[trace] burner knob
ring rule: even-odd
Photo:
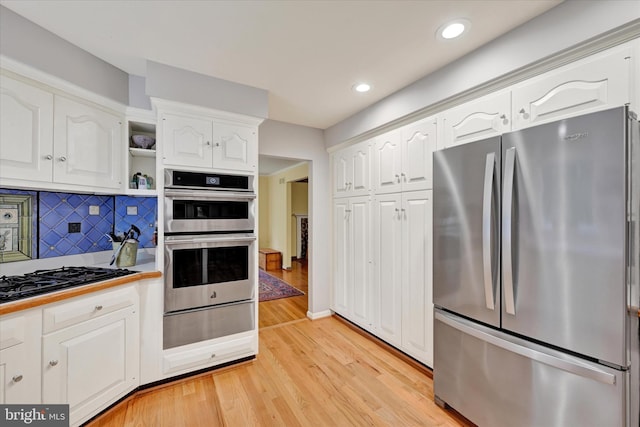
[[[50,367],[51,365],[52,367],[57,365],[58,364],[58,360],[51,360],[49,363]]]
[[[21,374],[13,376],[12,381],[16,383],[21,381],[23,379],[23,375]]]

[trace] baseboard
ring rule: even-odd
[[[331,310],[324,310],[326,311],[317,312],[313,312],[307,311],[307,317],[312,320],[315,320],[327,317],[329,317],[333,314]]]

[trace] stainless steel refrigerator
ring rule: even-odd
[[[434,394],[437,403],[450,406],[479,426],[639,426],[639,397],[638,246],[639,191],[638,182],[638,122],[625,106],[538,126],[489,139],[434,152],[433,232],[434,236],[433,280],[434,320]]]

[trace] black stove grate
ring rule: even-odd
[[[21,299],[52,292],[63,289],[97,282],[124,276],[136,273],[137,272],[125,269],[114,269],[94,267],[62,267],[62,268],[47,270],[38,270],[34,272],[18,276],[4,276],[0,277],[0,304]]]

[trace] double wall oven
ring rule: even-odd
[[[254,176],[246,176],[172,170],[165,170],[164,208],[165,214],[165,287],[163,349],[165,349],[255,329],[255,294],[256,268],[255,205]]]

